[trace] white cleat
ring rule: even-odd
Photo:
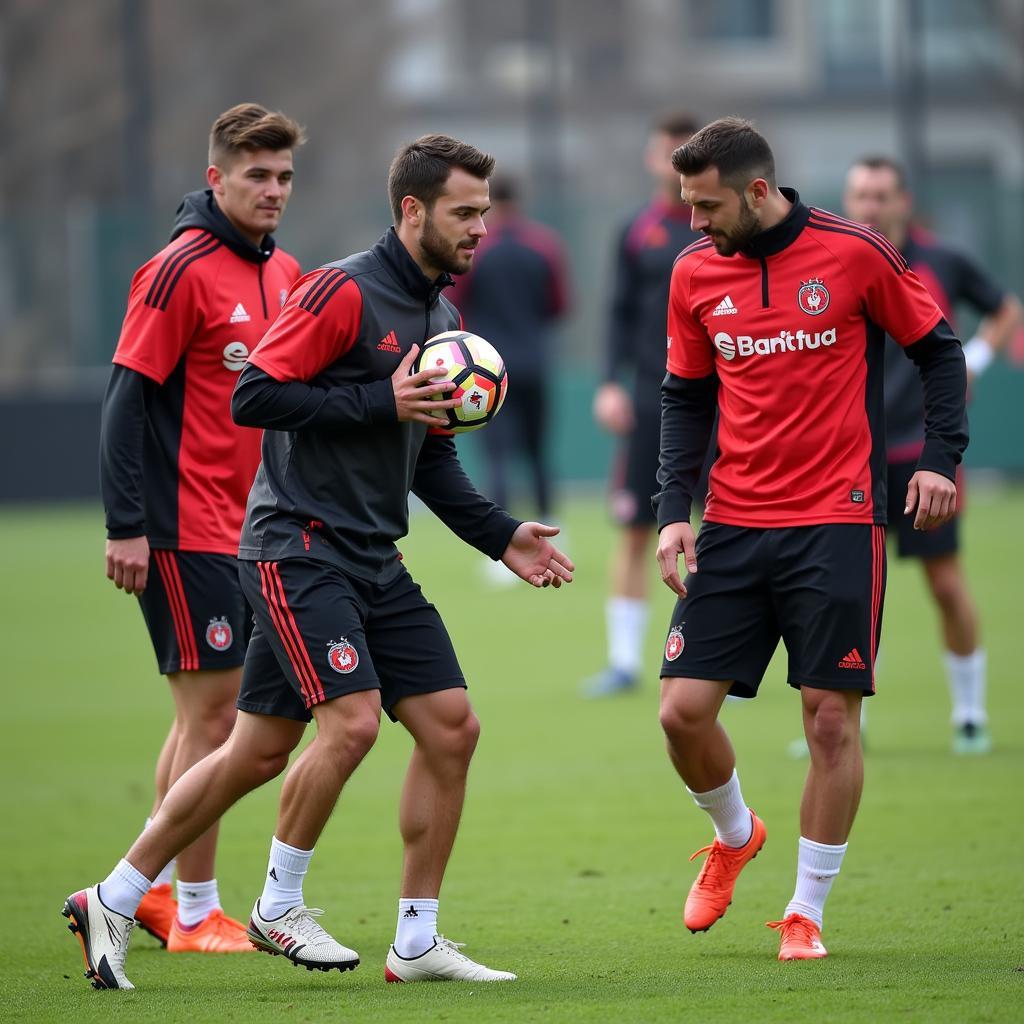
[[[444,981],[449,980],[479,982],[514,981],[518,977],[513,973],[493,970],[473,961],[459,951],[464,944],[451,941],[437,934],[433,947],[415,958],[404,958],[398,955],[393,945],[389,949],[385,966],[385,978],[387,982]]]
[[[271,954],[284,956],[297,966],[303,966],[310,970],[328,971],[334,969],[345,971],[354,969],[360,962],[359,954],[336,941],[315,919],[323,914],[323,910],[302,905],[292,908],[277,918],[268,920],[261,917],[259,899],[254,906],[247,929],[249,939],[257,950]]]
[[[101,901],[98,885],[70,895],[65,901],[61,914],[69,920],[68,930],[79,937],[87,969],[85,975],[96,989],[134,989],[134,985],[125,977],[124,966],[128,944],[135,921],[110,909]]]

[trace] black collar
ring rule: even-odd
[[[221,210],[214,197],[211,189],[186,194],[177,210],[175,223],[171,236],[172,241],[190,228],[199,228],[209,232],[241,258],[257,264],[263,263],[270,259],[275,249],[275,240],[270,234],[263,237],[261,245],[257,247],[244,237]]]
[[[429,279],[422,271],[399,238],[394,227],[390,227],[372,249],[398,284],[411,296],[422,301],[431,307],[435,305],[443,288],[450,286],[455,282],[449,273],[442,273],[434,280]]]
[[[801,202],[797,190],[787,187],[780,187],[779,191],[794,205],[784,219],[772,227],[758,234],[741,250],[741,254],[753,258],[769,257],[781,252],[795,241],[807,223],[811,211]]]

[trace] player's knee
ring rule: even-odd
[[[480,721],[473,711],[469,711],[465,718],[451,730],[449,749],[452,757],[467,764],[471,759],[478,743],[481,729]]]
[[[345,759],[358,763],[370,750],[376,741],[379,731],[379,719],[375,714],[368,712],[348,717],[342,727],[334,730],[326,739]]]
[[[666,697],[661,702],[659,710],[659,720],[666,737],[674,744],[684,744],[694,739],[706,731],[709,723],[706,715],[700,711],[670,697]]]
[[[817,751],[824,755],[841,750],[854,739],[857,717],[851,714],[847,702],[837,693],[837,699],[827,699],[822,701],[815,710],[810,724],[808,741],[813,751]]]

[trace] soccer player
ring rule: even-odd
[[[415,741],[399,809],[404,855],[396,935],[384,968],[388,981],[443,980],[496,981],[516,978],[473,962],[437,930],[438,896],[463,805],[467,771],[480,729],[444,622],[406,570],[394,543],[407,532],[410,490],[456,533],[536,587],[572,582],[572,563],[548,541],[557,528],[515,520],[473,490],[435,411],[454,407],[450,382],[431,383],[433,367],[410,373],[421,343],[438,333],[459,328],[459,313],[441,294],[454,275],[468,271],[483,234],[493,158],[451,137],[432,134],[403,147],[392,162],[388,185],[395,225],[371,249],[317,269],[297,282],[281,315],[252,354],[232,398],[236,421],[265,428],[261,464],[251,491],[240,546],[242,584],[257,619],[244,666],[237,722],[227,742],[173,785],[154,819],[103,883],[69,896],[64,909],[80,939],[96,987],[128,988],[124,960],[136,905],[161,867],[245,794],[281,773],[312,717],[318,732],[285,776],[263,892],[254,904],[247,934],[258,948],[312,969],[352,969],[359,955],[331,938],[304,903],[302,883],[316,844],[344,784],[376,741],[381,710],[408,730]]]
[[[858,717],[862,697],[874,693],[873,667],[884,599],[886,490],[882,381],[886,333],[918,367],[924,385],[925,443],[903,498],[903,511],[920,531],[948,523],[956,508],[955,472],[966,444],[965,369],[962,348],[931,297],[894,245],[861,224],[804,205],[795,190],[776,186],[772,149],[748,121],[728,117],[704,127],[672,156],[695,229],[707,236],[681,253],[672,274],[657,505],[661,577],[678,597],[665,647],[660,715],[672,762],[697,805],[710,815],[716,835],[685,903],[684,922],[693,932],[709,929],[729,907],[737,876],[765,843],[766,827],[743,800],[733,747],[717,717],[727,693],[753,698],[780,638],[789,654],[788,682],[800,692],[810,765],[802,800],[796,890],[781,920],[769,924],[781,933],[780,960],[824,958],[821,930],[824,903],[845,854],[864,779]],[[689,522],[692,491],[701,468],[717,407],[719,453],[711,471],[702,529],[696,540]],[[680,553],[689,575],[680,576]]]
[[[655,122],[645,150],[645,165],[656,185],[655,197],[624,225],[618,238],[608,330],[608,353],[604,380],[594,396],[593,411],[598,425],[622,440],[611,482],[611,511],[620,533],[610,564],[610,592],[606,602],[607,667],[583,683],[584,695],[599,698],[635,688],[639,681],[648,616],[648,562],[655,524],[650,497],[657,489],[657,459],[661,412],[659,387],[665,371],[665,318],[673,263],[681,251],[699,237],[690,227],[690,209],[680,198],[678,173],[672,168],[672,152],[692,135],[698,125],[688,113],[671,113]]]
[[[292,190],[294,149],[304,141],[301,127],[284,115],[247,102],[223,112],[211,127],[206,190],[187,194],[179,208],[169,244],[136,271],[102,411],[101,478],[107,530],[106,573],[117,587],[138,598],[161,672],[169,681],[176,714],[157,763],[154,815],[170,785],[227,738],[233,723],[251,616],[238,580],[237,549],[246,499],[259,462],[260,432],[232,422],[230,398],[246,358],[278,315],[286,293],[301,272],[295,259],[275,246],[274,235]],[[178,902],[170,894],[174,862],[161,865],[136,912],[139,923],[173,952],[250,952],[244,925],[222,914],[214,871],[217,825],[215,821],[177,858]]]
[[[991,748],[986,705],[986,658],[980,642],[979,618],[959,555],[959,514],[939,529],[915,532],[896,507],[912,475],[924,444],[923,400],[918,376],[893,342],[885,348],[885,406],[889,485],[889,530],[895,534],[898,556],[919,558],[930,592],[939,612],[952,705],[953,751],[959,754],[986,754]],[[985,371],[995,354],[1006,346],[1020,322],[1021,306],[1017,298],[1000,287],[964,253],[944,245],[912,225],[913,206],[903,165],[886,156],[869,156],[854,162],[847,175],[843,204],[847,216],[880,232],[900,251],[951,323],[957,304],[966,303],[983,316],[973,337],[964,347],[969,382]]]
[[[509,508],[508,463],[510,454],[520,450],[528,461],[537,516],[545,520],[552,512],[550,471],[548,467],[549,403],[549,380],[553,369],[551,329],[565,313],[568,305],[566,259],[561,241],[552,230],[526,217],[520,208],[518,184],[510,177],[496,177],[489,188],[493,206],[487,221],[487,232],[477,251],[472,272],[458,279],[451,299],[463,315],[465,327],[492,342],[503,357],[511,383],[500,415],[480,436],[486,449],[491,498],[501,507]]]

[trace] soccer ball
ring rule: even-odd
[[[440,395],[438,399],[460,399],[460,405],[447,410],[447,429],[457,433],[473,431],[484,426],[498,413],[505,399],[507,388],[507,374],[503,360],[492,345],[478,336],[464,331],[449,331],[434,336],[424,343],[414,366],[414,373],[436,366],[437,374],[432,380],[453,382],[456,386],[453,391]]]

